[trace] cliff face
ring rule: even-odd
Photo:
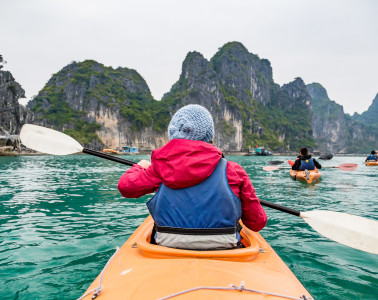
[[[342,106],[330,100],[324,87],[317,83],[307,85],[308,91],[312,98],[312,125],[314,136],[318,144],[318,148],[321,152],[344,153],[365,153],[369,152],[376,147],[376,140],[378,136],[377,131],[371,126],[361,121],[357,118],[345,114]],[[362,115],[367,116],[375,115],[366,112]],[[371,120],[377,120],[377,114]],[[374,111],[374,101],[372,107]]]
[[[114,69],[110,67],[106,67],[94,61],[85,61],[81,63],[72,63],[53,76],[41,91],[28,105],[35,113],[35,123],[43,126],[52,127],[65,132],[77,139],[87,146],[98,149],[105,147],[114,148],[126,145],[137,145],[144,148],[155,148],[159,142],[151,131],[151,116],[144,110],[145,106],[151,105],[153,100],[149,89],[143,78],[134,70],[123,68]]]
[[[170,118],[181,107],[190,103],[196,103],[205,106],[213,114],[215,125],[215,143],[224,150],[238,151],[245,150],[248,145],[263,144],[281,150],[296,149],[304,145],[311,147],[315,146],[311,126],[311,99],[302,80],[298,78],[291,83],[281,87],[273,82],[272,71],[269,61],[248,52],[242,44],[234,42],[224,45],[209,62],[198,52],[190,52],[183,63],[181,76],[160,102],[152,99],[148,86],[136,71],[125,68],[112,69],[93,61],[87,61],[80,63],[72,63],[53,76],[29,106],[35,113],[35,122],[40,125],[57,128],[71,135],[86,145],[95,148],[109,147],[114,148],[125,145],[131,145],[150,150],[162,146],[168,141],[166,131]]]
[[[364,112],[360,115],[357,113],[355,113],[352,118],[366,125],[373,126],[377,128],[378,130],[378,93],[373,100],[372,104],[371,105],[368,109],[368,110]]]
[[[249,52],[243,45],[237,42],[232,42],[224,45],[209,61],[197,52],[189,52],[183,63],[181,76],[161,101],[154,100],[144,79],[134,70],[123,68],[114,69],[90,60],[79,63],[73,62],[54,75],[28,106],[35,114],[33,123],[54,128],[69,134],[86,146],[94,149],[117,148],[125,145],[138,147],[143,150],[151,150],[162,146],[168,141],[167,126],[173,114],[182,106],[193,103],[202,105],[210,111],[214,119],[215,127],[215,143],[222,149],[228,151],[244,151],[250,145],[265,145],[276,151],[295,151],[304,146],[324,152],[363,153],[376,147],[377,132],[378,94],[369,110],[361,115],[356,114],[352,117],[345,114],[342,107],[329,99],[326,90],[319,84],[305,85],[302,79],[298,78],[281,87],[273,82],[272,69],[269,61]],[[23,123],[31,121],[32,116],[30,112],[18,104],[17,99],[25,93],[17,82],[16,83],[10,73],[0,71],[0,131],[8,133],[18,133]]]
[[[308,91],[312,98],[312,123],[313,133],[318,145],[318,149],[322,152],[332,153],[339,152],[346,152],[347,150],[348,136],[344,111],[342,106],[333,101],[330,100],[325,89],[320,84],[315,83],[307,85]]]
[[[194,103],[202,105],[210,111],[214,119],[215,131],[215,135],[214,139],[217,145],[221,146],[225,150],[240,150],[243,145],[243,130],[241,113],[237,110],[227,105],[225,97],[221,90],[221,84],[220,77],[214,69],[212,64],[199,53],[195,52],[190,52],[183,63],[182,73],[178,82],[172,87],[171,91],[164,96],[161,102],[166,105],[169,111],[173,113],[183,106]],[[231,78],[232,81],[238,81],[234,78]],[[166,120],[167,125],[170,119]],[[241,93],[245,93],[242,89]]]
[[[19,134],[21,128],[23,124],[30,122],[33,116],[32,112],[30,110],[19,104],[18,99],[25,97],[25,93],[20,84],[16,82],[11,73],[7,71],[0,71],[0,136],[13,135]]]
[[[302,80],[299,78],[281,88],[273,82],[272,71],[269,61],[248,52],[242,44],[234,42],[224,45],[209,62],[200,53],[194,52],[188,54],[183,64],[182,73],[179,80],[163,98],[162,102],[167,104],[170,111],[174,111],[186,104],[195,103],[205,106],[213,115],[215,126],[215,143],[225,150],[244,150],[248,145],[265,144],[275,149],[285,150],[294,149],[304,144],[310,147],[315,145],[312,135],[311,124],[311,99]],[[293,121],[293,116],[297,116]]]

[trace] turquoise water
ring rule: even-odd
[[[117,247],[121,246],[147,215],[145,203],[148,197],[137,199],[126,199],[119,195],[116,182],[128,167],[87,155],[65,156],[44,156],[0,157],[0,299],[74,299],[80,297],[90,283],[94,280]],[[299,218],[266,208],[269,219],[268,225],[260,232],[313,296],[317,299],[378,299],[378,256],[360,251],[338,244],[319,235]],[[317,209],[324,209],[350,213],[378,220],[377,192],[378,180],[378,167],[366,167],[362,164],[364,157],[336,157],[329,161],[320,161],[325,166],[332,166],[348,162],[360,164],[354,172],[343,172],[338,169],[324,169],[321,182],[310,185],[291,180],[286,169],[269,173],[261,170],[268,160],[294,159],[294,157],[254,157],[228,156],[229,160],[236,161],[246,169],[260,198],[303,211]],[[148,156],[127,156],[136,161]]]

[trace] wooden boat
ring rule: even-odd
[[[308,183],[312,183],[316,181],[320,180],[321,176],[321,172],[317,169],[313,170],[308,170],[301,171],[290,170],[290,175],[293,179],[306,182]],[[309,173],[307,174],[306,175],[306,171]]]
[[[120,153],[116,150],[112,149],[103,149],[102,152],[105,153],[115,154],[119,154]]]
[[[378,166],[378,161],[366,161],[365,164],[367,166]]]
[[[150,244],[150,239],[153,226],[153,220],[150,215],[139,227],[125,243],[110,259],[103,270],[80,299],[92,299],[96,298],[100,300],[133,299],[207,299],[264,299],[268,300],[279,299],[312,299],[308,292],[271,247],[260,235],[244,227],[241,232],[242,242],[245,248],[211,251],[197,251],[176,249]]]

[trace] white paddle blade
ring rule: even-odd
[[[324,236],[339,243],[346,245],[350,247],[374,254],[378,254],[378,223],[377,221],[349,214],[331,211],[314,210],[316,211],[301,212],[300,217],[302,217],[311,227]]]
[[[279,167],[271,166],[264,166],[263,169],[265,171],[274,171],[279,169]]]
[[[58,131],[40,126],[28,124],[25,124],[22,128],[20,133],[20,137],[22,144],[29,148],[39,152],[48,154],[57,155],[66,155],[75,153],[82,152],[84,148],[73,138],[65,134]]]

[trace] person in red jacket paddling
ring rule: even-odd
[[[155,222],[156,236],[156,243],[164,246],[187,249],[224,249],[237,247],[240,243],[240,236],[238,230],[238,222],[240,217],[246,227],[254,231],[260,231],[267,224],[267,216],[261,205],[254,188],[245,170],[235,162],[226,161],[221,150],[212,144],[214,133],[214,126],[212,117],[207,109],[199,105],[187,105],[176,112],[172,118],[168,127],[169,142],[164,146],[152,152],[151,161],[143,160],[131,167],[119,180],[118,187],[121,194],[127,198],[137,198],[157,191],[156,195],[146,204]]]

